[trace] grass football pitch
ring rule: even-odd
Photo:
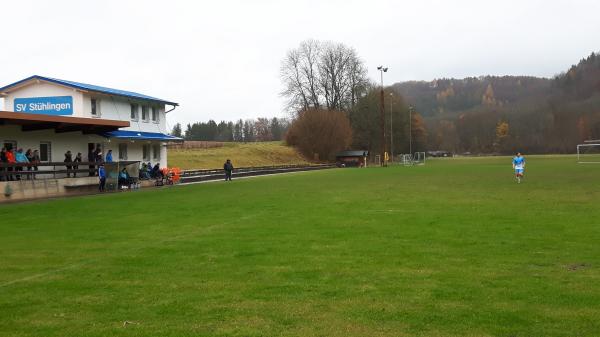
[[[515,183],[509,157],[430,160],[425,166],[327,170],[114,194],[14,204],[0,206],[0,336],[480,336],[599,336],[600,328],[600,165],[577,165],[573,156],[528,156],[525,182]]]

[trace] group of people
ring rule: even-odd
[[[65,153],[65,157],[64,162],[66,163],[67,173],[67,177],[71,178],[71,171],[70,173],[71,170],[74,178],[77,174],[76,170],[80,169],[79,168],[79,166],[75,164],[77,163],[81,163],[82,161],[82,155],[79,151],[74,159],[73,160],[72,154],[70,150],[69,150]],[[69,164],[74,163],[74,166]]]
[[[163,173],[158,162],[154,166],[149,162],[147,163],[142,163],[142,164],[139,170],[139,179],[159,179],[163,177]],[[109,163],[112,162],[112,158],[111,149],[107,153],[106,159],[107,160],[100,162],[98,169],[99,185],[99,191],[103,192],[106,188],[106,184],[107,174],[105,166],[105,163]],[[118,185],[121,190],[124,186],[131,187],[132,184],[135,183],[135,179],[131,177],[126,168],[124,168],[119,171],[118,176]]]
[[[139,178],[142,179],[156,179],[161,178],[163,177],[163,173],[158,162],[153,167],[150,162],[146,163],[142,163],[139,172]]]
[[[22,175],[21,173],[26,166],[27,171],[37,171],[38,167],[37,165],[40,161],[39,151],[28,149],[24,152],[22,148],[18,148],[16,151],[11,147],[3,147],[0,151],[0,163],[7,164],[12,164],[14,165],[0,167],[0,173],[5,173],[0,175],[0,181],[5,181],[22,180]],[[34,174],[29,174],[25,175],[25,179],[35,179]]]
[[[93,176],[96,175],[96,169],[95,171],[96,166],[100,166],[100,164],[105,163],[109,163],[113,162],[112,150],[109,149],[106,154],[106,156],[103,155],[100,145],[99,145],[94,148],[90,148],[88,152],[88,162],[90,163],[89,168],[89,176]],[[95,165],[91,163],[98,163]],[[98,170],[98,175],[100,173]]]

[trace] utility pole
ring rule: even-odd
[[[390,145],[390,156],[392,164],[393,164],[394,156],[393,129],[393,93],[390,93],[390,140],[391,138]]]
[[[409,106],[409,149],[411,157],[412,157],[412,115],[413,107],[411,106]]]
[[[383,77],[383,73],[388,71],[387,67],[380,66],[376,68],[381,72],[381,83],[380,102],[381,136],[381,165],[385,167],[385,150],[386,146],[385,135],[385,121],[384,96]]]

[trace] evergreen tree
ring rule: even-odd
[[[177,137],[182,137],[182,130],[181,125],[180,123],[176,123],[171,132],[171,135]]]

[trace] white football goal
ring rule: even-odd
[[[600,164],[600,141],[595,141],[593,142],[586,142],[582,144],[577,145],[577,157],[578,163],[585,164]]]
[[[401,163],[405,166],[409,166],[414,164],[413,162],[413,158],[411,154],[401,154],[400,157],[400,163]]]
[[[415,152],[414,156],[413,157],[413,162],[418,165],[421,165],[425,164],[425,158],[426,160],[425,152]]]

